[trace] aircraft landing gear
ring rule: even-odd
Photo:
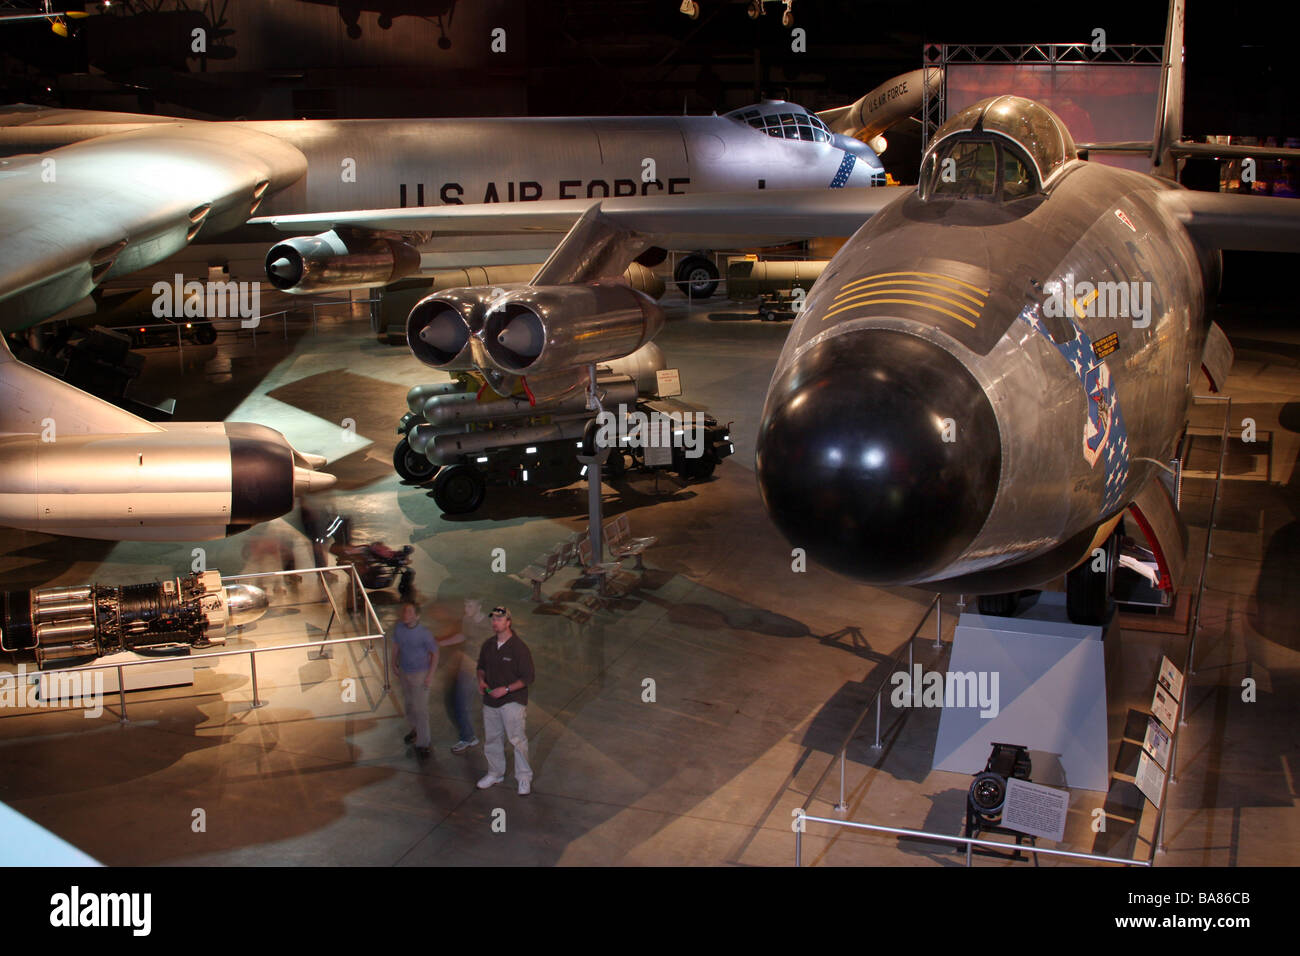
[[[694,299],[705,299],[710,297],[716,292],[719,282],[720,274],[714,263],[707,257],[700,255],[691,255],[681,260],[675,269],[674,278],[677,285],[682,294]]]
[[[1066,573],[1067,614],[1072,623],[1099,627],[1105,623],[1109,607],[1115,570],[1118,562],[1119,546],[1119,535],[1113,532],[1102,547],[1103,555],[1090,555],[1083,563]],[[1104,568],[1094,569],[1097,562],[1104,563]]]
[[[438,469],[425,456],[414,451],[405,437],[398,442],[394,452],[393,462],[395,470],[404,481],[422,484],[432,478]]]
[[[1015,592],[981,595],[977,597],[977,610],[982,615],[1004,617],[1014,616],[1019,604],[1020,592]]]
[[[435,503],[445,514],[466,514],[477,510],[484,502],[486,491],[486,483],[483,473],[472,464],[456,464],[443,467],[434,479],[432,491]]]

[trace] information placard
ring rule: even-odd
[[[1152,712],[1169,731],[1173,732],[1176,726],[1177,702],[1161,686],[1156,687],[1152,703]]]
[[[1148,724],[1143,743],[1144,750],[1153,757],[1162,769],[1168,770],[1168,762],[1171,746],[1171,736],[1154,717],[1148,717]]]
[[[1158,810],[1165,777],[1165,773],[1145,751],[1140,757],[1136,778],[1136,786]]]
[[[673,448],[658,444],[651,444],[644,448],[644,461],[646,465],[651,467],[670,466],[673,460]]]
[[[1002,816],[1001,826],[1023,833],[1059,842],[1063,837],[1068,812],[1069,792],[1018,779],[1012,778],[1007,780],[1007,793]]]
[[[682,390],[680,378],[680,370],[676,368],[662,369],[656,371],[656,385],[658,398],[666,398],[682,394]]]
[[[1158,683],[1170,693],[1175,700],[1181,701],[1184,680],[1182,674],[1168,657],[1163,656],[1158,675]]]

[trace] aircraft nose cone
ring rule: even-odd
[[[833,336],[803,354],[774,381],[757,438],[757,470],[761,493],[773,520],[792,544],[829,569],[882,586],[916,583],[936,576],[972,542],[987,518],[997,492],[1001,465],[1001,447],[996,415],[982,388],[958,360],[939,346],[903,332],[867,328]]]

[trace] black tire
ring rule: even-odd
[[[425,456],[414,451],[406,438],[402,438],[397,444],[394,452],[393,461],[395,470],[404,481],[422,484],[432,479],[439,468],[432,463]]]
[[[681,470],[682,477],[690,481],[702,481],[711,478],[717,463],[710,453],[698,458],[685,458]]]
[[[379,27],[384,30],[390,30],[393,24],[393,20],[391,16],[387,14],[381,14],[379,17],[377,22]]]
[[[217,339],[217,331],[211,322],[200,322],[195,325],[194,330],[194,339],[198,344],[207,345],[215,343]]]
[[[626,460],[623,452],[618,449],[612,449],[603,469],[603,474],[606,480],[617,480],[623,477],[626,472]]]
[[[471,513],[479,508],[485,499],[486,483],[482,472],[473,465],[457,464],[442,468],[433,482],[433,496],[436,504],[447,514],[464,514]]]
[[[674,273],[674,278],[681,293],[693,299],[707,299],[715,293],[718,287],[720,274],[714,263],[708,257],[693,255],[685,258],[678,263]]]
[[[1105,623],[1109,606],[1111,576],[1117,557],[1117,539],[1113,533],[1104,546],[1105,558],[1105,569],[1098,571],[1093,569],[1095,558],[1091,554],[1079,565],[1066,573],[1066,598],[1067,616],[1072,623],[1088,626],[1099,626]]]
[[[778,316],[776,312],[770,310],[763,313],[763,320],[765,321],[774,322],[778,320]]]
[[[1014,616],[1019,604],[1019,592],[982,595],[977,596],[977,609],[981,615],[1005,617]]]

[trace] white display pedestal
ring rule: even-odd
[[[80,687],[86,693],[96,685],[95,671],[102,672],[102,690],[105,694],[118,692],[118,672],[115,665],[119,663],[125,664],[147,659],[160,661],[146,666],[124,667],[122,672],[126,691],[193,685],[195,664],[192,656],[159,659],[147,658],[128,651],[100,657],[80,673]],[[31,676],[39,678],[41,699],[56,699],[68,693],[67,675],[47,674],[35,672]]]
[[[1104,791],[1109,787],[1105,671],[1102,628],[1070,624],[1065,611],[1065,594],[1043,591],[1036,604],[1013,619],[962,613],[955,631],[948,673],[982,673],[991,688],[992,675],[997,675],[998,715],[981,718],[979,707],[945,707],[941,715],[932,769],[968,774],[983,772],[994,742],[1021,745],[1033,750],[1059,756],[1068,787]]]

